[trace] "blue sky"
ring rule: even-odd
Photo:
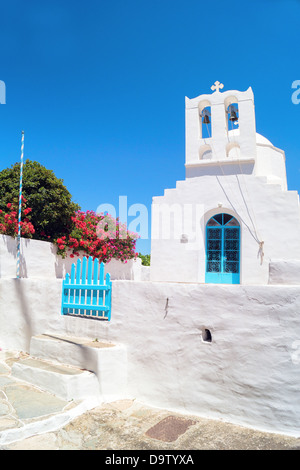
[[[197,0],[121,0],[87,0],[83,2],[75,0],[28,1],[12,0],[5,2],[1,0],[0,57],[0,79],[6,83],[6,105],[0,105],[0,171],[20,160],[21,130],[25,131],[25,157],[38,161],[63,179],[73,198],[85,210],[96,210],[101,203],[111,203],[118,209],[119,196],[127,196],[128,206],[138,203],[146,206],[150,215],[152,197],[162,195],[165,188],[175,187],[176,181],[184,179],[185,141],[185,96],[193,98],[203,93],[211,93],[210,87],[217,79],[226,85],[223,90],[236,89],[243,91],[252,86],[255,96],[257,131],[286,152],[289,189],[300,191],[300,106],[292,103],[292,82],[300,79],[299,52],[300,20],[300,0],[207,1]],[[140,240],[137,246],[139,252],[150,253],[150,240]]]

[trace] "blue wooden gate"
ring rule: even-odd
[[[104,263],[99,264],[98,258],[93,261],[92,256],[87,260],[85,256],[82,261],[78,258],[76,266],[72,263],[71,274],[67,273],[62,286],[62,304],[61,311],[62,315],[74,315],[104,319],[110,321],[111,317],[111,295],[112,285],[109,272],[104,276]]]

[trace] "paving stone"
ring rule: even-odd
[[[16,383],[16,380],[6,376],[0,376],[0,388],[2,389],[6,387],[8,385]]]
[[[40,417],[61,411],[69,403],[52,395],[24,385],[11,385],[6,387],[5,391],[9,401],[20,419],[27,419]]]
[[[57,443],[56,434],[52,433],[42,435],[37,435],[26,439],[26,447],[24,447],[24,443],[20,442],[13,443],[9,446],[9,450],[59,450]]]
[[[22,423],[16,419],[13,419],[15,418],[8,416],[4,416],[6,417],[0,417],[0,432],[8,429],[21,427],[22,425]]]
[[[9,405],[6,401],[0,400],[0,417],[9,414],[11,410],[10,411],[10,407]]]
[[[9,368],[3,364],[0,363],[0,375],[5,374],[7,374],[9,372]]]

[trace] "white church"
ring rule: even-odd
[[[287,190],[285,153],[256,131],[254,100],[251,88],[244,92],[222,91],[223,85],[217,81],[212,88],[213,93],[186,100],[186,179],[177,182],[175,189],[166,189],[164,195],[153,198],[151,265],[144,279],[136,259],[114,270],[112,261],[105,267],[112,276],[111,303],[111,321],[98,321],[90,315],[61,315],[63,286],[62,279],[71,269],[71,260],[60,259],[51,243],[22,239],[23,278],[15,279],[15,240],[2,234],[0,239],[0,348],[25,352],[34,358],[75,366],[80,369],[75,388],[72,373],[66,393],[75,400],[75,391],[89,409],[95,406],[95,401],[106,402],[123,399],[136,400],[154,407],[221,420],[265,431],[300,437],[300,217],[298,192]],[[34,379],[34,383],[60,397],[66,380],[65,374],[48,375],[21,359],[13,364],[12,375],[24,380]],[[18,434],[19,430],[7,429],[0,437],[0,444]]]
[[[299,197],[297,191],[288,191],[285,162],[285,153],[256,131],[254,96],[251,88],[244,92],[233,91],[220,92],[224,85],[216,81],[212,94],[204,94],[192,99],[186,98],[186,154],[185,161],[186,177],[184,181],[177,181],[175,189],[166,189],[164,195],[153,198],[152,215],[151,281],[189,282],[223,284],[262,285],[277,283],[299,283],[300,275],[300,223]]]

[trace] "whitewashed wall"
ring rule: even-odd
[[[175,189],[166,189],[164,196],[154,197],[152,207],[164,216],[155,218],[152,210],[151,272],[151,281],[198,282],[205,283],[205,230],[206,224],[210,217],[221,212],[229,213],[238,219],[241,229],[241,284],[250,285],[260,284],[265,286],[269,281],[269,263],[273,260],[287,260],[300,259],[300,220],[299,199],[297,191],[282,191],[280,185],[272,184],[267,184],[263,178],[258,178],[251,175],[220,175],[220,169],[216,167],[215,174],[191,178],[178,182]],[[184,244],[180,238],[175,238],[173,225],[170,223],[171,235],[169,239],[163,238],[164,226],[170,222],[173,208],[181,208],[181,214],[185,213],[187,206],[195,208],[200,204],[204,208],[200,219],[194,218],[190,236],[182,223],[182,234],[188,234],[187,240]],[[264,254],[262,260],[257,239],[265,241],[263,248]],[[195,237],[196,232],[201,236],[197,240]],[[165,212],[163,208],[169,209],[169,213]]]
[[[300,286],[233,286],[125,281],[119,280],[113,281],[112,296],[112,319],[110,323],[60,315],[61,281],[41,279],[0,279],[0,347],[5,348],[29,351],[31,336],[43,333],[71,334],[126,345],[128,361],[128,386],[123,398],[132,397],[152,405],[250,426],[263,430],[299,436],[300,402],[299,392],[300,380]],[[211,330],[212,343],[204,342],[202,334],[205,328]]]
[[[300,260],[296,260],[290,259],[292,260],[271,260],[269,267],[269,284],[276,285],[300,285]]]
[[[57,254],[57,249],[55,245],[51,243],[37,240],[21,238],[20,272],[21,278],[56,279],[62,279],[68,271],[70,274],[72,263],[77,262],[77,257],[71,258],[68,256],[64,259]],[[135,260],[130,260],[126,263],[113,259],[105,265],[105,270],[110,273],[112,279],[142,280],[147,277],[147,270],[141,265],[141,261],[139,258]],[[4,235],[0,235],[0,278],[12,278],[16,277],[17,250],[17,239]]]
[[[268,285],[270,265],[275,260],[285,262],[289,260],[300,260],[300,214],[299,197],[297,191],[287,191],[285,152],[277,148],[267,139],[256,132],[254,97],[251,87],[245,93],[236,90],[202,95],[192,99],[186,98],[186,153],[185,158],[186,180],[176,182],[176,187],[164,190],[164,195],[153,198],[152,211],[151,281],[196,282],[205,283],[206,249],[206,224],[210,217],[219,213],[227,213],[233,215],[239,222],[241,229],[240,268],[240,283],[244,285]],[[229,103],[238,103],[239,111],[239,127],[234,130],[228,130],[226,109]],[[204,107],[211,107],[211,121],[212,131],[210,138],[202,138],[201,130],[202,124],[201,112]],[[298,275],[292,265],[290,271],[286,268],[288,282],[298,283]],[[168,224],[170,229],[169,237],[165,235]],[[193,209],[193,215],[189,215],[188,209]],[[157,218],[159,212],[163,215]],[[181,223],[181,233],[178,227]]]

